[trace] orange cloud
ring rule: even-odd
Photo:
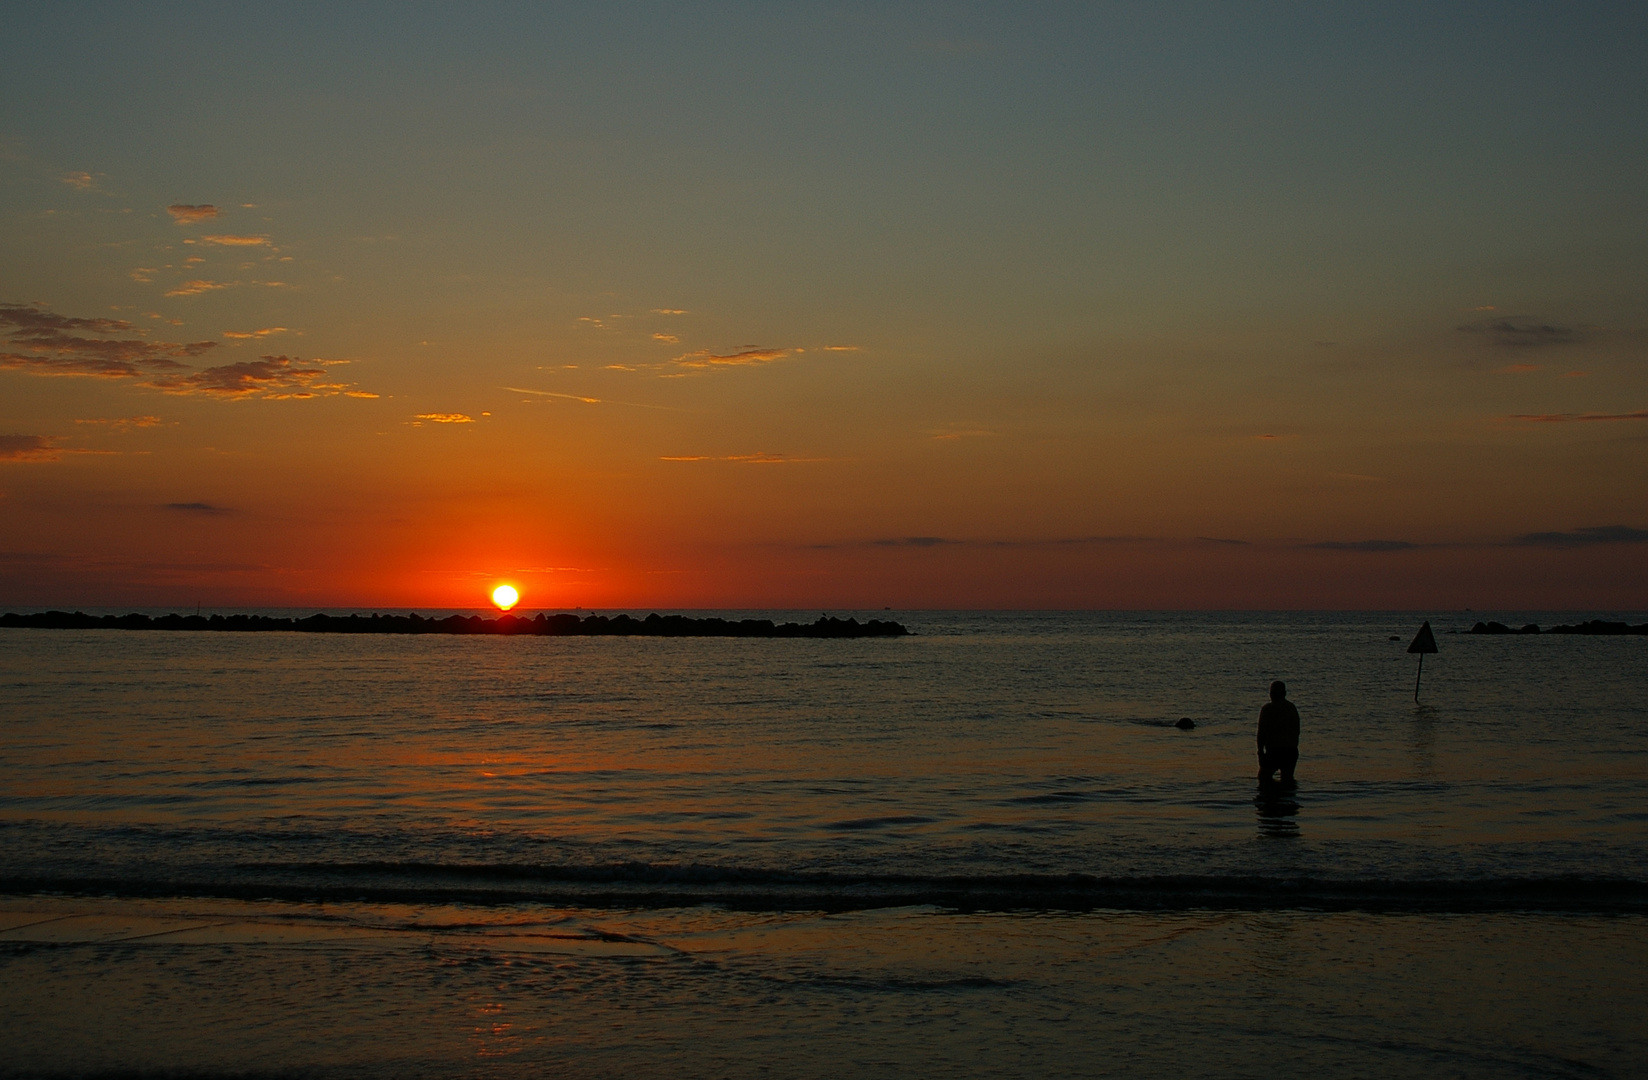
[[[80,419],[74,420],[76,424],[87,425],[107,426],[116,431],[123,431],[132,428],[145,428],[160,425],[160,418],[150,415],[122,418],[110,418]]]
[[[196,279],[184,283],[176,288],[165,293],[165,297],[182,297],[198,295],[209,291],[218,290],[230,287],[230,284],[221,283],[200,279]]]
[[[207,204],[172,204],[166,208],[176,224],[187,225],[214,218],[218,215],[219,211],[215,205]]]
[[[222,336],[233,339],[248,339],[261,338],[287,332],[288,328],[282,327],[271,327],[249,332],[225,331]]]
[[[674,363],[688,368],[706,368],[718,366],[739,366],[767,364],[783,358],[791,351],[787,349],[765,349],[753,348],[729,354],[715,354],[707,350],[700,350],[675,358]]]
[[[206,235],[201,238],[207,242],[221,246],[260,246],[269,244],[269,237],[265,235]]]
[[[78,190],[89,190],[95,188],[95,180],[91,174],[86,172],[70,172],[60,178],[63,183]]]
[[[473,418],[465,414],[459,413],[426,413],[417,415],[415,419],[445,424],[459,424],[474,423]]]

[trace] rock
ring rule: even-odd
[[[1602,635],[1608,636],[1625,635],[1648,636],[1648,623],[1632,626],[1624,622],[1612,622],[1598,619],[1575,625],[1562,625],[1551,628],[1547,633],[1558,634]]]
[[[1196,724],[1190,717],[1181,717],[1174,726],[1180,730],[1190,730],[1195,728]]]

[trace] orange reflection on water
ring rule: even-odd
[[[499,1058],[514,1055],[526,1048],[526,1043],[515,1030],[515,1023],[502,1019],[506,1006],[501,1002],[488,1002],[477,1007],[475,1013],[479,1022],[472,1027],[470,1039],[476,1056],[482,1058]]]

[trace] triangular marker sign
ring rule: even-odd
[[[1438,648],[1430,624],[1426,620],[1407,649],[1408,653],[1438,653]]]

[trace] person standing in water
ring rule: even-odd
[[[1274,774],[1280,769],[1282,783],[1293,785],[1300,732],[1300,716],[1296,707],[1286,699],[1286,685],[1279,680],[1270,685],[1270,701],[1260,709],[1257,734],[1257,746],[1259,762],[1259,782],[1264,783],[1272,780]]]

